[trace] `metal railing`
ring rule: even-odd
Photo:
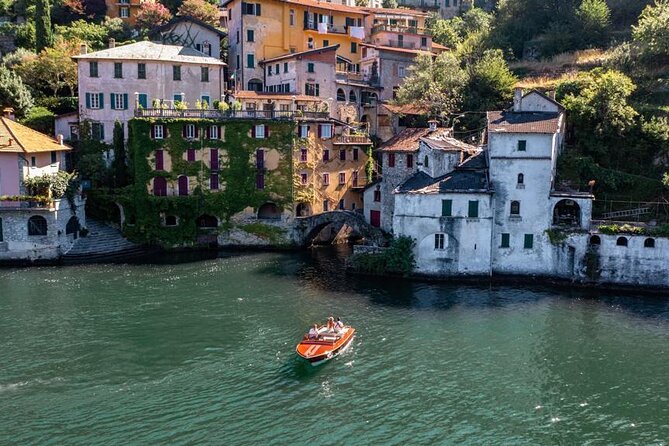
[[[326,119],[330,116],[328,112],[304,111],[299,110],[295,111],[259,110],[230,110],[226,111],[214,110],[184,109],[186,110],[168,109],[135,109],[135,117],[142,118],[168,118],[191,119],[214,119],[223,120],[246,119],[290,120],[307,119]]]
[[[334,137],[333,144],[338,145],[351,144],[356,145],[354,144],[359,144],[363,145],[372,144],[372,142],[368,136],[364,135],[340,135]]]
[[[426,28],[422,28],[415,26],[396,25],[386,24],[378,24],[373,26],[371,34],[374,34],[382,32],[405,33],[423,35],[427,36],[431,35],[431,30]]]

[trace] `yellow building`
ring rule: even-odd
[[[156,0],[105,0],[107,10],[106,15],[112,18],[121,18],[122,20],[130,25],[135,25],[138,12],[139,12],[141,4],[145,2],[153,2]]]

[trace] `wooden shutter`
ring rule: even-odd
[[[115,93],[111,93],[110,96],[110,105],[111,109],[115,109],[116,102],[115,99],[116,99],[116,95]]]
[[[322,124],[318,124],[318,138],[321,138],[322,136]]]
[[[196,125],[194,125],[194,136],[196,139],[199,138],[199,132],[200,128]]]
[[[157,150],[156,153],[156,170],[163,170],[164,168],[164,155],[163,150]]]
[[[100,93],[98,94],[99,98],[99,108],[102,109],[104,108],[104,94],[102,93]]]
[[[128,108],[128,94],[126,93],[124,94],[123,95],[123,106],[126,111]]]
[[[151,139],[155,139],[155,124],[152,124],[150,130],[150,137]]]
[[[268,125],[265,124],[264,126],[265,138],[269,138],[269,134],[270,130]]]
[[[182,128],[182,137],[185,138],[186,138],[187,132],[187,125],[183,125]]]
[[[85,98],[86,108],[89,109],[91,108],[91,94],[89,93],[85,93]]]

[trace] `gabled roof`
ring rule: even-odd
[[[443,136],[439,138],[429,138],[431,137],[422,138],[420,140],[434,150],[451,151],[463,151],[469,153],[473,153],[477,151],[476,147],[471,145],[452,137],[448,136]]]
[[[564,106],[553,98],[538,90],[534,89],[533,89],[523,95],[522,98],[524,98],[533,94],[536,94],[540,96],[544,99],[552,103],[557,106],[559,110],[564,111],[566,110]]]
[[[171,20],[167,23],[158,27],[151,31],[150,36],[158,36],[164,31],[169,29],[175,25],[182,22],[191,22],[218,34],[222,38],[228,35],[223,31],[210,24],[196,18],[189,16],[177,16]]]
[[[337,44],[325,47],[303,51],[301,52],[289,53],[279,56],[272,58],[259,61],[259,64],[264,64],[271,63],[286,59],[290,59],[318,54],[320,54],[324,52],[335,51],[341,46]]]
[[[213,65],[227,65],[218,59],[214,58],[192,48],[178,45],[170,45],[146,41],[142,41],[126,45],[118,46],[90,53],[72,56],[74,60],[81,59],[86,60],[90,59],[127,60],[141,60],[174,62]]]
[[[398,193],[429,194],[448,193],[452,192],[463,193],[486,193],[490,192],[490,185],[488,181],[487,166],[487,160],[485,152],[481,151],[468,159],[455,168],[453,171],[439,177],[433,178],[421,171],[415,174],[398,187],[394,192]]]
[[[362,10],[375,14],[403,15],[411,16],[415,16],[428,17],[429,15],[428,13],[412,9],[402,8],[377,8],[363,7]]]
[[[58,151],[68,151],[72,149],[68,146],[62,145],[53,138],[14,121],[5,117],[0,117],[0,153],[36,153]]]
[[[386,152],[415,152],[419,150],[419,141],[430,134],[429,128],[406,128],[385,143],[380,146],[379,151]]]
[[[542,112],[524,112],[502,111],[492,111],[487,113],[488,133],[525,133],[548,134],[557,133],[560,129],[562,121],[562,114],[558,113]]]
[[[323,1],[317,0],[279,0],[287,3],[292,4],[296,4],[301,6],[306,7],[321,9],[362,15],[368,15],[370,14],[361,8],[350,6]]]

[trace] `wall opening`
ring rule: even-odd
[[[560,201],[555,205],[553,215],[553,225],[560,226],[580,226],[581,216],[580,206],[573,200],[565,199]]]
[[[265,219],[276,220],[281,218],[281,211],[275,203],[266,203],[261,205],[258,211],[258,219]]]

